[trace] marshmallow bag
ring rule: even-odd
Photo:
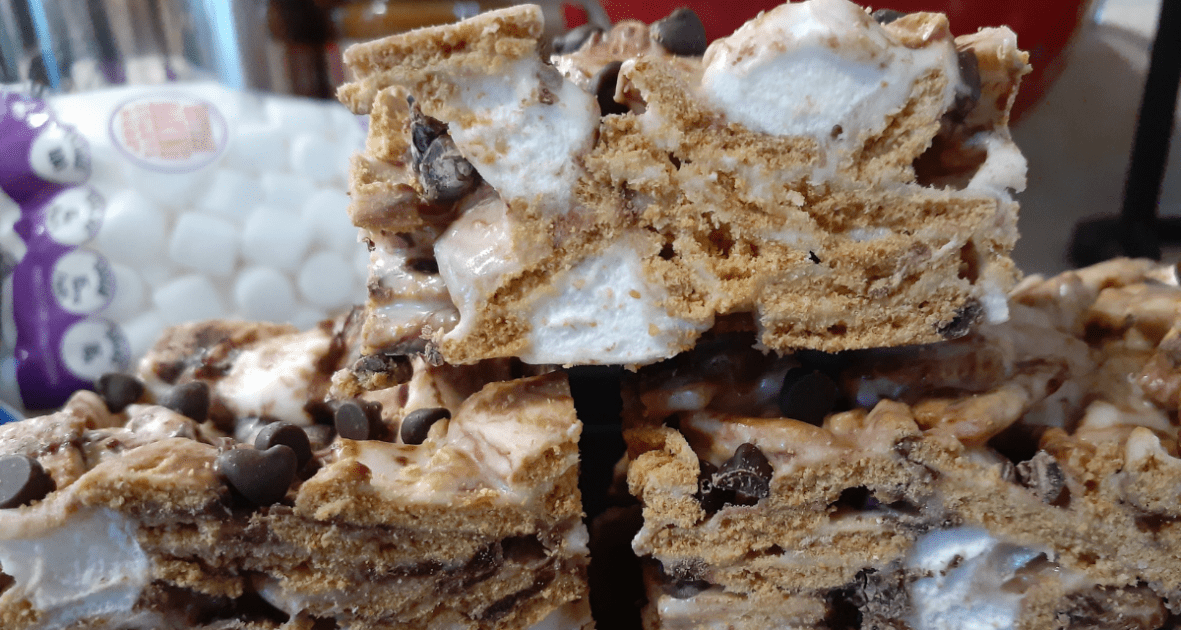
[[[0,415],[56,408],[76,389],[87,388],[104,372],[130,370],[167,325],[214,317],[288,322],[304,329],[363,300],[368,254],[347,214],[346,180],[349,156],[364,145],[365,122],[334,102],[240,92],[212,83],[128,87],[41,98],[23,91],[0,88],[0,326],[0,400],[12,407]]]

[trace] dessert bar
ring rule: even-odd
[[[301,333],[289,327],[214,321],[171,329],[144,360],[139,378],[114,374],[99,379],[98,393],[80,392],[58,413],[0,426],[0,626],[8,630],[75,628],[343,629],[398,628],[576,629],[592,627],[586,595],[587,537],[577,485],[580,429],[563,372],[523,374],[508,360],[461,367],[432,366],[417,358],[406,370],[404,382],[356,399],[326,400],[330,374],[353,356],[347,318]]]
[[[457,24],[429,28],[353,46],[344,55],[354,79],[337,94],[354,112],[372,116],[365,154],[353,158],[350,213],[372,246],[368,301],[362,341],[364,354],[425,352],[454,364],[511,355],[533,364],[649,364],[692,348],[699,335],[720,323],[757,330],[761,346],[780,352],[803,348],[829,351],[933,342],[963,335],[977,322],[1005,320],[1005,295],[1018,276],[1009,255],[1017,237],[1014,191],[1024,188],[1025,162],[1008,133],[1008,112],[1027,61],[1010,30],[1000,27],[954,38],[943,14],[871,14],[846,0],[809,0],[766,11],[730,36],[706,46],[700,22],[682,11],[650,27],[629,21],[579,42],[562,40],[563,54],[547,59],[540,52],[541,10],[530,5],[489,12]]]
[[[1177,442],[1181,290],[1174,267],[1157,268],[1147,261],[1119,260],[1050,278],[1029,277],[1013,291],[1010,322],[986,326],[956,341],[904,348],[770,358],[719,335],[679,358],[639,370],[624,396],[629,488],[642,504],[643,523],[633,547],[646,564],[645,628],[1143,628],[1175,627],[1181,607],[1180,520],[1176,498],[1181,471]]]

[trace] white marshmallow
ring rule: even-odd
[[[302,206],[302,219],[314,232],[318,240],[330,248],[343,253],[365,248],[358,244],[359,229],[352,224],[347,212],[349,197],[340,189],[320,189]]]
[[[330,123],[328,111],[332,105],[318,102],[314,100],[279,96],[266,100],[266,113],[272,124],[276,124],[289,132],[313,129],[326,129]]]
[[[263,203],[265,196],[257,177],[244,175],[241,171],[226,169],[217,169],[209,188],[196,204],[198,208],[239,222],[244,220],[251,209]]]
[[[239,274],[234,287],[234,296],[239,310],[238,315],[248,319],[278,322],[284,322],[290,319],[296,306],[295,293],[290,281],[284,274],[270,267],[253,267]]]
[[[154,171],[136,166],[127,160],[124,164],[124,177],[141,193],[164,209],[169,210],[185,209],[191,206],[192,200],[198,198],[202,192],[208,189],[215,169],[208,167],[196,171],[180,173],[167,173]]]
[[[233,224],[223,219],[202,213],[190,212],[181,215],[172,233],[169,246],[169,256],[176,263],[213,276],[225,276],[230,274],[236,266],[238,254],[238,245],[237,230]]]
[[[157,311],[149,311],[121,324],[132,357],[143,357],[155,343],[167,324]]]
[[[316,305],[330,309],[363,300],[364,296],[358,293],[353,278],[353,269],[349,262],[337,252],[319,252],[309,258],[300,269],[298,283],[301,293],[306,300]]]
[[[330,181],[336,177],[338,170],[338,153],[337,146],[318,133],[306,133],[295,136],[292,140],[290,159],[290,168],[297,174],[322,183]]]
[[[234,168],[251,172],[264,172],[277,171],[286,168],[288,154],[286,133],[277,125],[271,124],[240,124],[232,135],[225,157],[225,165]]]
[[[890,120],[890,115],[906,105],[916,80],[935,68],[951,79],[941,95],[945,107],[951,104],[958,74],[955,48],[950,36],[932,39],[925,47],[911,49],[897,41],[859,6],[847,0],[811,0],[784,4],[753,19],[726,38],[713,42],[703,58],[702,93],[731,120],[763,133],[814,137],[822,149],[828,151],[828,169],[834,169],[839,161],[863,142],[866,135],[880,132]]]
[[[99,248],[112,259],[134,266],[153,265],[164,259],[163,251],[166,240],[166,217],[161,210],[139,192],[128,189],[109,199],[97,238]]]
[[[153,293],[153,301],[164,323],[174,325],[189,321],[220,318],[225,316],[226,312],[216,288],[205,276],[193,274],[178,278],[162,286]]]
[[[122,321],[130,319],[143,310],[146,293],[145,283],[138,273],[132,268],[118,263],[111,263],[110,268],[113,274],[115,288],[111,302],[102,312],[103,316],[115,321]]]
[[[256,209],[247,220],[242,232],[243,255],[249,260],[262,264],[272,265],[280,269],[293,271],[300,265],[311,240],[311,230],[293,214],[270,206],[263,206]]]
[[[332,130],[338,144],[356,148],[362,147],[367,133],[367,117],[356,115],[342,105],[334,105],[327,108],[327,113],[331,122]]]
[[[280,209],[294,212],[303,207],[309,198],[315,194],[316,188],[315,184],[306,177],[277,172],[267,172],[262,175],[261,182],[267,204]]]

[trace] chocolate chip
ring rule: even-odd
[[[338,407],[335,417],[336,432],[340,437],[353,440],[374,440],[384,438],[385,426],[381,419],[382,404],[373,402],[357,400],[345,402]]]
[[[256,436],[254,444],[257,449],[263,452],[276,445],[283,445],[291,448],[297,457],[297,468],[303,468],[312,456],[311,444],[307,434],[301,427],[285,422],[274,422],[263,427]]]
[[[734,494],[727,502],[742,505],[753,505],[770,494],[770,482],[773,475],[773,469],[766,457],[758,447],[749,443],[744,443],[737,448],[733,456],[721,465],[713,476],[713,486],[717,488]]]
[[[401,434],[402,442],[406,444],[417,445],[421,444],[426,440],[429,430],[437,421],[450,418],[451,414],[447,408],[422,408],[411,412],[404,417],[401,424]]]
[[[1017,475],[1022,484],[1028,488],[1043,502],[1047,504],[1058,504],[1063,497],[1065,488],[1065,475],[1061,468],[1052,455],[1045,451],[1038,451],[1032,459],[1017,464]]]
[[[594,34],[603,32],[602,28],[589,24],[584,24],[554,38],[552,44],[554,54],[568,54],[579,50]]]
[[[704,578],[704,567],[698,562],[686,562],[672,565],[672,571],[666,571],[663,565],[659,565],[659,571],[662,590],[670,596],[676,599],[686,599],[694,596],[710,588],[712,584]]]
[[[715,487],[713,479],[718,470],[716,466],[705,460],[699,460],[698,490],[695,496],[704,511],[708,514],[713,514],[724,507],[728,493]]]
[[[599,105],[601,115],[618,114],[627,114],[630,110],[626,104],[616,102],[614,98],[617,86],[619,73],[622,63],[621,61],[614,61],[607,64],[597,72],[591,80],[590,85],[591,90],[595,95]]]
[[[973,50],[958,50],[957,56],[959,71],[962,85],[957,86],[953,108],[950,115],[957,120],[963,121],[978,102],[981,96],[982,90],[981,78],[979,72],[979,62]]]
[[[891,9],[879,9],[871,12],[871,17],[881,25],[886,25],[908,14],[903,12]]]
[[[372,354],[360,357],[353,365],[351,369],[361,377],[379,374],[388,374],[395,384],[409,381],[413,373],[410,357],[404,354]]]
[[[208,417],[210,406],[210,387],[205,381],[192,381],[172,388],[158,403],[197,422],[204,422]]]
[[[448,132],[447,125],[438,120],[423,114],[415,104],[413,97],[407,97],[411,108],[411,149],[413,162],[416,167],[420,164],[424,155],[433,141]]]
[[[703,580],[676,580],[662,585],[663,591],[668,595],[676,599],[687,599],[693,597],[710,588],[711,584],[707,581]]]
[[[232,449],[219,454],[216,461],[216,468],[218,472],[234,490],[253,505],[262,506],[271,505],[281,500],[296,477],[298,462],[298,457],[290,447],[280,444],[271,447],[265,451],[246,448]]]
[[[836,385],[830,377],[818,370],[796,367],[787,371],[778,399],[780,410],[784,417],[797,420],[818,426],[822,424],[825,417],[834,407],[839,393]]]
[[[500,542],[504,558],[519,564],[528,564],[548,558],[548,553],[545,547],[535,535],[525,535],[505,538]]]
[[[937,328],[937,333],[946,339],[955,339],[963,336],[970,332],[971,328],[983,315],[983,307],[973,299],[960,308],[956,315],[951,321],[940,324]]]
[[[705,53],[708,43],[704,26],[698,15],[689,8],[678,8],[668,16],[652,24],[650,30],[652,37],[671,54],[679,56],[700,56]]]
[[[44,498],[56,489],[56,484],[36,459],[20,454],[15,454],[0,457],[0,509],[16,508]]]
[[[462,155],[448,134],[436,138],[431,143],[423,155],[419,168],[419,179],[423,189],[423,195],[426,200],[433,203],[451,203],[463,197],[480,183],[481,179],[479,174],[471,164]]]
[[[420,273],[431,275],[435,275],[439,273],[439,269],[437,260],[433,258],[426,257],[422,258],[417,258],[409,259],[406,264],[407,268]]]
[[[129,375],[111,372],[101,375],[95,383],[95,390],[104,401],[109,411],[113,413],[119,413],[140,399],[145,390],[144,384],[138,379]]]

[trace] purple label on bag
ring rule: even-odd
[[[68,187],[86,181],[90,173],[90,153],[87,141],[72,127],[59,122],[43,101],[13,92],[0,92],[4,107],[0,112],[0,189],[19,204],[33,203],[39,197],[55,194]]]
[[[75,390],[90,388],[97,377],[106,372],[127,370],[130,365],[129,345],[117,323],[92,315],[108,305],[115,292],[114,277],[105,258],[87,249],[59,248],[31,249],[13,271],[14,316],[17,338],[15,350],[17,380],[23,403],[28,409],[45,409],[60,406]]]
[[[130,363],[129,345],[119,325],[97,315],[111,303],[116,291],[115,276],[105,256],[83,246],[97,235],[105,213],[105,199],[90,186],[80,185],[90,176],[89,145],[69,126],[60,124],[43,101],[14,93],[0,92],[4,106],[0,120],[0,186],[18,205],[21,213],[13,229],[25,243],[26,252],[11,270],[15,340],[14,354],[17,382],[23,405],[29,409],[49,409],[61,405],[75,390],[90,388],[101,373],[128,370]]]

